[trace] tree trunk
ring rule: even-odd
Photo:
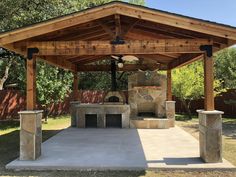
[[[187,104],[186,100],[182,100],[183,105],[187,113],[189,120],[191,120],[192,119],[192,115],[190,109],[190,100]]]
[[[3,89],[4,84],[8,78],[9,74],[9,70],[12,64],[13,59],[11,59],[13,58],[9,59],[9,61],[5,68],[4,76],[0,79],[0,90],[4,90]]]

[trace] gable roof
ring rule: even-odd
[[[136,18],[167,25],[179,28],[195,31],[226,38],[236,40],[236,27],[231,26],[214,22],[204,20],[164,11],[150,8],[138,5],[131,4],[124,2],[114,1],[109,3],[94,7],[83,10],[59,17],[51,19],[37,23],[24,27],[6,32],[0,33],[0,45],[2,45],[13,42],[40,35],[57,30],[84,23],[111,15],[118,14]],[[29,32],[27,31],[31,31],[31,33],[23,37],[23,34]]]
[[[216,51],[220,50],[231,45],[236,44],[236,28],[231,26],[180,15],[172,13],[140,6],[118,1],[114,1],[109,3],[84,10],[38,23],[10,31],[0,33],[0,46],[13,50],[16,52],[25,52],[27,42],[34,41],[55,41],[92,40],[113,40],[115,36],[117,25],[116,19],[114,17],[119,14],[120,22],[120,28],[122,28],[122,37],[126,40],[148,40],[171,39],[203,39],[212,40]],[[171,64],[175,66],[197,59],[202,55],[198,54],[192,54],[166,53],[168,54],[144,55],[137,56],[149,61],[157,61],[164,64],[164,65]],[[48,57],[41,57],[46,61],[50,61],[54,64],[63,65],[65,64],[70,66],[86,64],[100,60],[108,56],[60,56],[59,59],[57,55]]]

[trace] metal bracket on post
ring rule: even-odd
[[[27,53],[27,59],[31,60],[33,58],[33,54],[36,53],[40,52],[39,51],[39,49],[37,48],[28,48]]]
[[[212,57],[213,55],[213,46],[211,45],[201,45],[200,48],[201,51],[205,51],[207,55],[207,57]]]

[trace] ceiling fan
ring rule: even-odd
[[[138,60],[140,59],[135,56],[131,55],[127,55],[123,56],[124,55],[115,56],[117,55],[112,55],[111,58],[116,60],[119,62],[117,64],[119,68],[123,68],[125,62],[129,62],[140,61]]]

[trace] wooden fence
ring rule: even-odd
[[[0,120],[15,118],[18,118],[18,112],[22,110],[25,110],[26,105],[25,98],[24,94],[22,92],[15,90],[2,90],[4,91],[0,91]],[[229,116],[236,117],[236,105],[231,105],[225,104],[224,100],[235,99],[236,101],[236,93],[235,95],[236,90],[232,90],[230,91],[225,93],[215,98],[216,108],[218,110],[224,111],[225,115]],[[103,97],[105,93],[104,91],[91,91],[88,90],[84,91],[80,91],[79,96],[80,94],[80,99],[82,103],[101,103],[103,99]],[[51,104],[49,114],[56,116],[54,115],[68,114],[70,110],[69,111],[70,106],[70,102],[72,98],[70,94],[63,102],[56,104]],[[202,109],[204,105],[204,101],[205,100],[201,99],[200,100],[196,100],[192,102],[191,107],[191,112],[195,114],[197,109]],[[185,112],[183,105],[178,99],[174,99],[176,100],[176,112],[183,113]],[[41,109],[41,105],[37,105],[38,109]],[[126,92],[126,96],[128,96],[127,94]]]

